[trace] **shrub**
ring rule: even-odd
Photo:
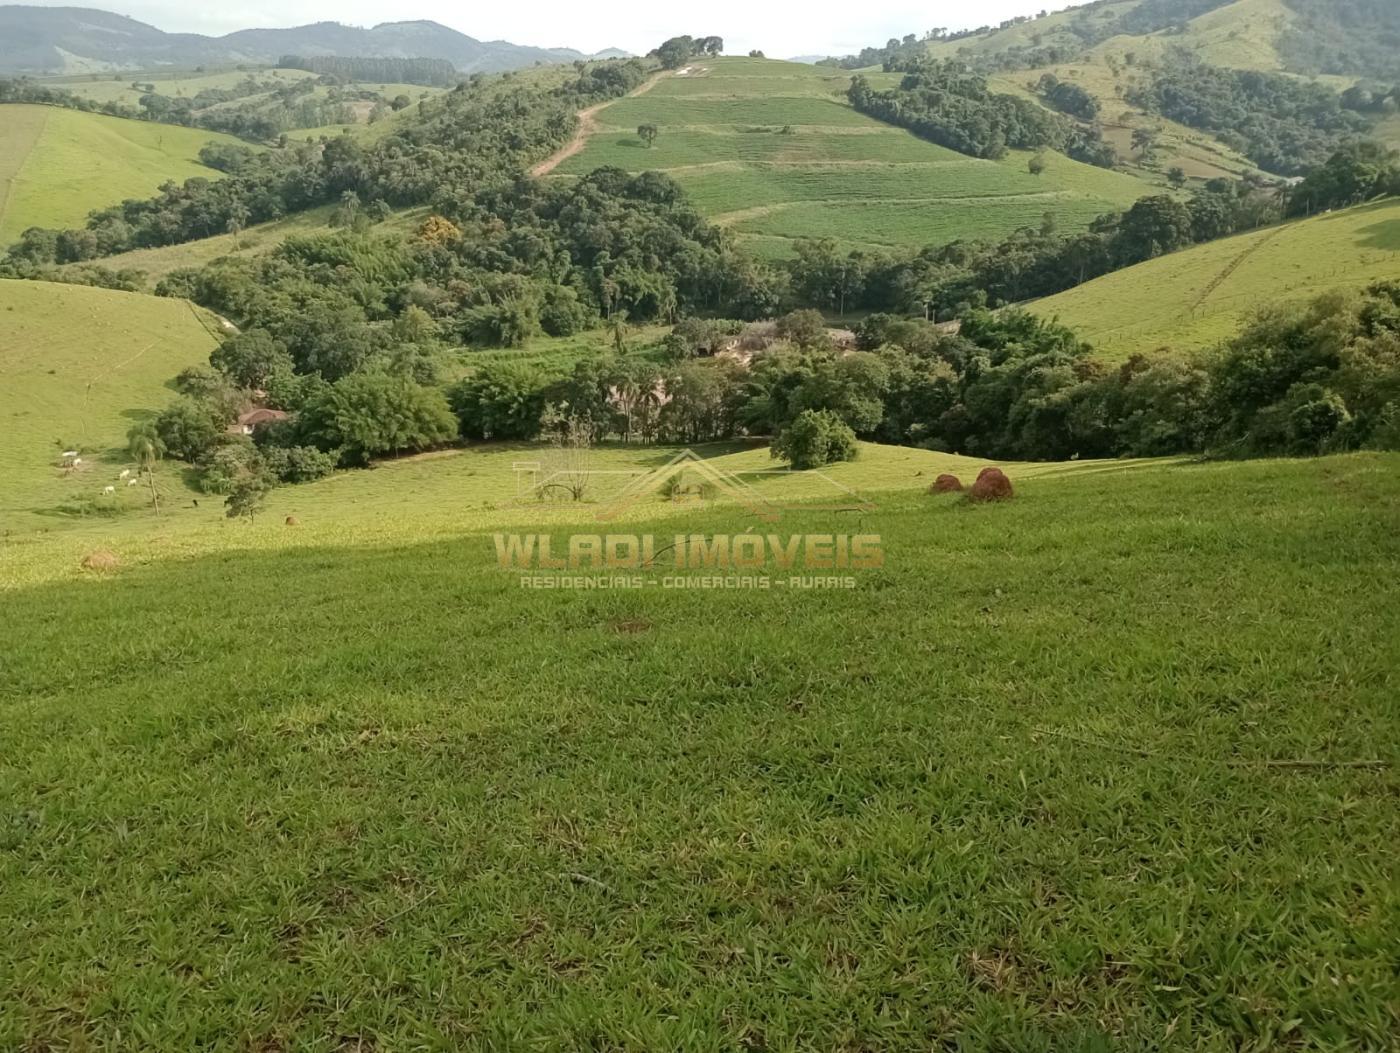
[[[503,362],[485,366],[453,388],[449,395],[451,406],[457,416],[463,436],[475,439],[522,440],[534,438],[539,434],[549,379],[539,370],[526,364]]]
[[[224,437],[224,423],[209,405],[183,396],[174,402],[156,419],[155,429],[167,452],[190,463],[197,463],[209,455]]]
[[[214,449],[202,462],[199,483],[200,489],[205,493],[223,495],[231,493],[238,479],[250,472],[261,472],[262,465],[259,453],[249,440],[242,439]]]
[[[855,433],[837,414],[827,410],[804,410],[774,439],[771,452],[774,457],[787,460],[794,469],[806,470],[834,463],[856,459],[858,448]]]
[[[330,385],[304,408],[301,423],[302,432],[324,452],[339,450],[342,462],[366,465],[372,456],[422,450],[448,442],[457,436],[458,425],[441,390],[421,387],[407,378],[381,374],[353,374]]]
[[[265,450],[263,456],[268,469],[279,481],[293,484],[311,482],[328,476],[333,473],[340,459],[340,451],[323,451],[311,446],[293,446],[289,447],[272,447]]]

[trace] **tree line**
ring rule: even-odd
[[[313,56],[283,55],[278,62],[278,68],[305,70],[344,82],[395,83],[439,87],[451,87],[465,78],[448,60],[429,58],[398,58],[351,56]]]
[[[703,443],[741,436],[768,437],[774,455],[801,469],[855,456],[857,438],[993,459],[1039,460],[1203,454],[1218,456],[1311,455],[1365,448],[1400,450],[1400,283],[1380,283],[1360,293],[1332,293],[1305,304],[1267,307],[1221,349],[1198,355],[1136,355],[1120,365],[1103,364],[1071,330],[1020,311],[968,311],[956,329],[878,313],[857,325],[858,351],[837,352],[819,313],[795,312],[768,328],[771,346],[748,357],[712,353],[727,323],[686,320],[657,349],[600,351],[557,369],[509,359],[494,359],[446,388],[409,356],[387,355],[332,380],[320,372],[304,373],[288,345],[266,329],[251,329],[228,339],[211,355],[211,367],[187,370],[176,382],[183,394],[156,419],[152,432],[161,449],[197,466],[203,487],[243,508],[277,482],[302,482],[379,457],[471,440],[537,440]],[[259,427],[252,438],[230,434],[225,424],[255,397],[289,404],[296,416]],[[431,340],[425,313],[411,306],[398,323],[403,339]]]
[[[1055,149],[1088,163],[1110,168],[1117,160],[1112,147],[1103,141],[1095,125],[1065,119],[1028,100],[991,91],[985,78],[960,63],[919,60],[889,66],[889,70],[905,73],[899,87],[883,91],[874,90],[865,76],[854,76],[846,97],[858,111],[906,129],[939,145],[971,156],[995,160],[1004,156],[1008,149]]]

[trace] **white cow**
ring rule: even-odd
[[[115,486],[109,485],[104,488],[104,494],[111,494],[115,493]]]

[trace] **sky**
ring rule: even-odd
[[[728,54],[760,49],[771,57],[846,54],[910,33],[923,34],[932,27],[970,28],[1071,5],[1063,0],[875,0],[859,4],[829,0],[775,3],[760,0],[710,0],[692,7],[658,0],[522,0],[512,3],[465,4],[448,0],[301,0],[255,0],[246,4],[199,4],[181,0],[23,0],[48,6],[91,6],[132,17],[168,32],[193,32],[217,35],[241,29],[286,27],[324,20],[367,26],[387,21],[434,20],[476,38],[539,46],[570,47],[589,52],[615,47],[643,54],[668,37],[684,33],[725,37]]]

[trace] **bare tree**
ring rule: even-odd
[[[593,423],[575,416],[562,406],[549,406],[540,420],[550,445],[541,459],[537,492],[541,499],[547,499],[555,495],[563,495],[569,500],[580,503],[585,499],[592,476]]]

